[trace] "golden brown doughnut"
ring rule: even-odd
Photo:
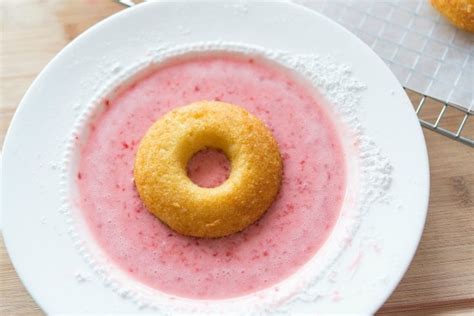
[[[474,0],[431,0],[432,5],[453,24],[457,27],[466,31],[474,32]]]
[[[178,108],[166,114],[151,127],[141,141],[136,157],[134,169],[135,183],[139,194],[146,207],[156,216],[174,230],[182,234],[197,237],[222,237],[242,230],[260,218],[273,202],[279,190],[282,174],[282,163],[277,143],[264,123],[241,107],[222,102],[202,101]],[[188,160],[196,153],[205,148],[221,149],[231,161],[231,172],[228,179],[218,187],[212,188],[199,187],[188,178],[186,170]]]

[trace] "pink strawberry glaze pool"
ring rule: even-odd
[[[81,150],[77,179],[81,209],[94,238],[109,258],[132,277],[149,286],[169,294],[196,299],[221,299],[240,296],[274,285],[291,275],[314,255],[327,239],[338,218],[345,192],[345,157],[336,125],[332,117],[314,95],[312,88],[278,66],[255,59],[226,55],[203,57],[189,57],[160,68],[129,86],[112,99],[104,101],[106,109],[91,125],[89,138]],[[264,121],[272,131],[279,144],[284,163],[284,177],[279,195],[271,207],[259,221],[242,232],[225,238],[210,240],[184,237],[171,230],[146,210],[138,196],[132,179],[134,159],[138,143],[152,123],[173,108],[200,100],[220,100],[242,106]]]

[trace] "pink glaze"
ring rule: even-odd
[[[224,152],[211,149],[204,149],[195,154],[188,163],[187,170],[188,177],[196,184],[202,187],[209,188],[218,186],[224,182],[230,175],[230,163]]]
[[[189,58],[163,67],[125,89],[114,100],[104,100],[106,109],[91,126],[89,139],[82,149],[77,178],[81,208],[93,235],[106,254],[122,269],[149,286],[170,294],[199,299],[220,299],[244,295],[273,285],[289,276],[309,260],[323,244],[337,221],[345,191],[345,159],[334,121],[315,98],[311,88],[280,68],[260,61],[232,56],[210,56]],[[211,240],[185,237],[172,231],[144,208],[133,184],[133,165],[138,143],[151,124],[169,110],[199,100],[221,100],[242,106],[264,121],[272,131],[279,144],[284,163],[284,176],[279,196],[260,221],[240,233],[224,238]]]

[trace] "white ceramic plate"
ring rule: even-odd
[[[61,158],[66,150],[66,142],[80,113],[100,87],[104,68],[113,69],[116,64],[126,68],[145,58],[151,49],[160,47],[164,42],[171,46],[197,42],[218,41],[232,41],[295,53],[313,53],[333,56],[335,61],[352,66],[354,77],[367,85],[361,104],[361,121],[366,133],[390,161],[393,168],[389,199],[384,203],[379,203],[364,215],[359,232],[341,256],[336,268],[340,275],[321,285],[327,295],[315,295],[314,299],[299,302],[291,305],[292,312],[331,312],[372,313],[380,307],[400,281],[414,254],[422,232],[427,210],[429,186],[429,174],[427,154],[422,132],[408,98],[394,76],[379,58],[362,42],[340,26],[324,17],[294,4],[284,3],[258,3],[236,4],[209,2],[176,3],[160,2],[140,5],[117,14],[92,27],[60,52],[38,77],[25,95],[9,129],[4,147],[2,182],[3,233],[9,254],[21,279],[38,304],[48,313],[89,312],[129,313],[150,312],[122,298],[104,285],[79,255],[66,231],[65,219],[59,212],[61,205]],[[79,283],[76,276],[78,272],[88,281]],[[349,268],[357,263],[357,272]]]

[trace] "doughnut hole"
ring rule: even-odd
[[[210,148],[206,148],[199,151],[192,156],[187,165],[187,175],[194,184],[204,188],[213,188],[219,186],[227,180],[230,174],[231,166],[229,159],[223,151],[219,149]]]

